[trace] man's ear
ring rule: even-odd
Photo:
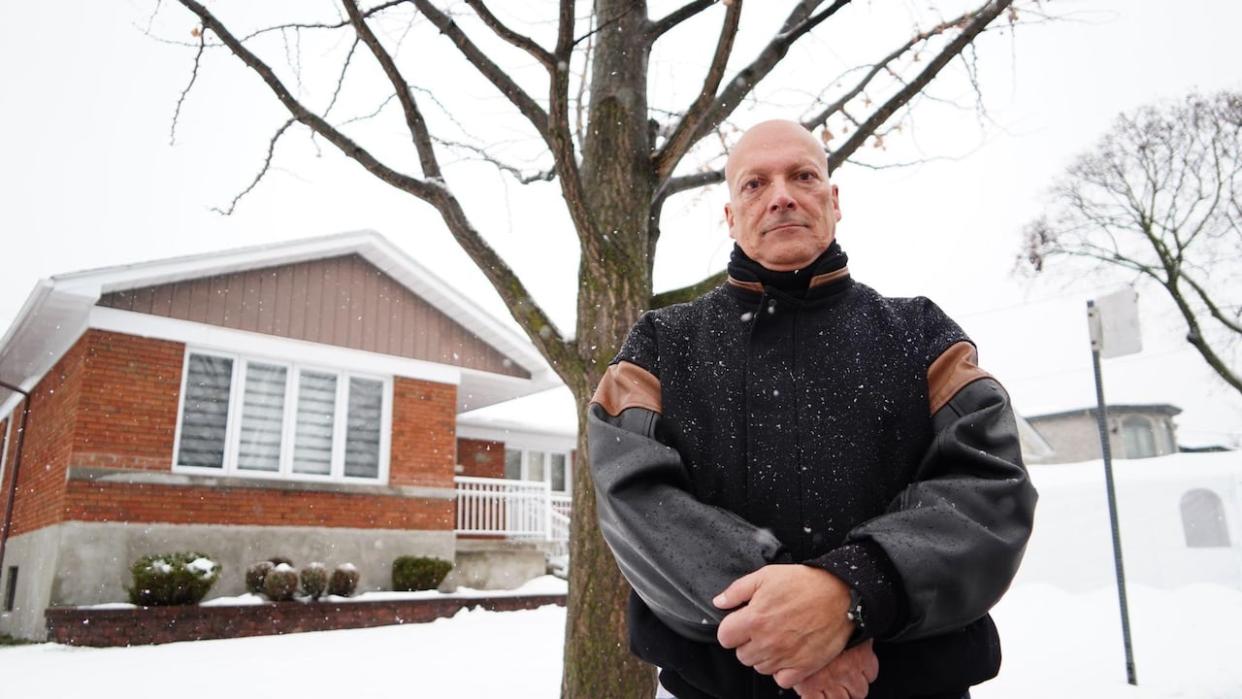
[[[726,202],[724,205],[724,209],[725,217],[729,232],[730,237],[736,239],[734,231],[734,217],[730,202]]]
[[[838,186],[835,184],[831,184],[831,202],[835,220],[839,222],[842,218],[841,207],[840,207]]]

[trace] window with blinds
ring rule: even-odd
[[[229,358],[192,353],[187,364],[178,463],[185,466],[222,469],[224,464],[227,422],[229,409],[233,367],[233,360]]]
[[[227,473],[315,479],[352,479],[378,481],[385,477],[390,387],[388,380],[314,368],[192,351],[187,357],[176,461],[178,469],[211,469]]]

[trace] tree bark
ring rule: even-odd
[[[584,192],[594,225],[590,232],[579,229],[581,256],[576,338],[585,373],[568,382],[578,404],[579,439],[574,471],[574,494],[569,595],[566,624],[562,697],[654,697],[656,677],[652,668],[630,654],[625,614],[628,587],[599,532],[586,433],[586,410],[592,391],[651,296],[652,261],[649,255],[649,212],[655,181],[647,122],[647,67],[650,47],[645,32],[648,20],[646,2],[631,0],[596,0],[594,12],[601,29],[594,37],[589,113],[581,167]]]

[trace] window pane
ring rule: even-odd
[[[559,492],[564,492],[567,490],[566,485],[566,456],[563,454],[550,454],[550,472],[551,490]]]
[[[512,480],[521,480],[521,458],[522,454],[521,450],[507,448],[505,451],[505,478]]]
[[[527,459],[527,480],[543,482],[542,481],[546,480],[545,465],[545,453],[541,451],[529,451]]]
[[[345,463],[345,475],[353,477],[378,478],[382,408],[383,382],[351,377],[349,385],[347,428]]]
[[[191,353],[188,363],[178,458],[180,465],[213,468],[223,468],[225,442],[233,359]]]
[[[250,362],[246,366],[246,373],[237,464],[239,469],[275,472],[279,470],[280,454],[287,369],[281,366]]]
[[[1140,417],[1132,416],[1126,418],[1122,423],[1123,438],[1127,458],[1144,458],[1156,456],[1154,437],[1149,421]]]
[[[293,469],[296,473],[329,475],[331,471],[332,441],[334,426],[337,375],[303,370],[299,376]]]

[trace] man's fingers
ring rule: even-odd
[[[869,681],[859,672],[850,672],[841,678],[842,686],[849,692],[849,699],[865,699],[869,690]]]
[[[804,669],[794,668],[785,668],[780,670],[773,676],[778,685],[783,688],[791,688],[799,684],[815,673]]]
[[[861,656],[861,670],[868,683],[874,682],[878,676],[879,668],[878,658],[874,652],[872,640],[869,639],[856,648],[863,649]]]
[[[749,609],[743,609],[727,615],[718,627],[717,638],[722,647],[728,649],[738,648],[751,640]]]
[[[723,609],[730,609],[750,600],[758,586],[763,568],[737,579],[713,599],[713,604],[717,607]]]

